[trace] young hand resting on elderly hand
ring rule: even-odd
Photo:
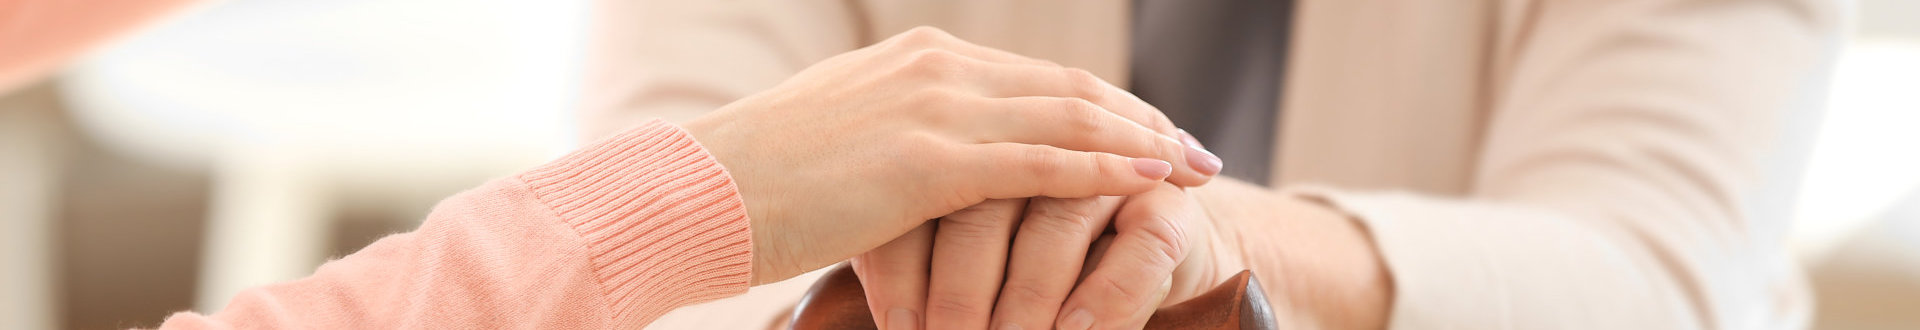
[[[1211,288],[1223,275],[1217,272],[1215,252],[1212,225],[1197,204],[1179,187],[1164,184],[1151,191],[1133,196],[1061,199],[993,200],[955,213],[852,260],[868,295],[868,303],[882,329],[1036,329],[1139,328],[1162,302],[1178,302]]]
[[[414,232],[390,236],[353,255],[329,262],[305,279],[249,290],[218,314],[180,313],[164,323],[163,328],[273,327],[381,328],[407,325],[463,328],[544,327],[559,324],[591,328],[635,328],[676,307],[741,293],[747,285],[775,282],[870,251],[933,219],[987,201],[1042,196],[1064,198],[1131,195],[1206,183],[1219,169],[1220,160],[1177,141],[1173,127],[1156,110],[1088,73],[963,42],[938,30],[922,28],[817,63],[772,89],[740,99],[677,128],[659,121],[639,126],[538,168],[449,198]],[[1176,259],[1153,259],[1154,265],[1172,266]],[[1115,244],[1131,244],[1126,229]]]
[[[1151,191],[1127,197],[995,199],[955,212],[851,260],[867,293],[869,309],[882,329],[1140,329],[1158,307],[1179,303],[1208,290],[1239,270],[1252,268],[1287,271],[1259,274],[1279,320],[1286,328],[1383,328],[1389,290],[1365,233],[1347,217],[1321,203],[1293,196],[1234,202],[1270,204],[1282,212],[1267,214],[1225,214],[1234,219],[1216,219],[1189,190],[1164,184]],[[1204,146],[1185,132],[1178,133],[1185,144],[1204,153]],[[1280,236],[1243,238],[1238,232],[1270,232]],[[1291,230],[1252,229],[1274,225]],[[1276,196],[1232,196],[1241,199]]]
[[[871,46],[823,60],[770,90],[737,101],[684,125],[732,174],[753,223],[754,283],[769,283],[832,264],[879,246],[929,220],[987,200],[1039,196],[1068,198],[1145,193],[1165,181],[1188,186],[1203,184],[1218,171],[1219,160],[1206,153],[1195,153],[1174,137],[1175,130],[1159,111],[1083,70],[1063,67],[972,44],[930,28],[921,27]]]
[[[1365,233],[1350,218],[1317,201],[1296,197],[1222,195],[1210,189],[1226,182],[1190,190],[1168,185],[1134,196],[1063,199],[994,200],[954,213],[851,261],[866,291],[868,305],[881,329],[1139,329],[1157,308],[1183,302],[1244,269],[1255,269],[1281,328],[1367,329],[1384,327],[1392,289]],[[1211,203],[1263,203],[1280,212],[1264,214],[1213,213],[1202,198],[1211,198]],[[1272,233],[1267,236],[1246,236],[1242,233]]]
[[[1226,275],[1220,269],[1242,267],[1235,263],[1221,268],[1215,262],[1232,262],[1236,259],[1216,256],[1213,224],[1195,200],[1178,186],[1163,184],[1145,193],[1126,197],[995,199],[951,214],[851,260],[866,289],[869,307],[882,329],[979,329],[1031,329],[1137,328],[1144,325],[1151,313],[1164,302],[1179,302],[1208,289]]]

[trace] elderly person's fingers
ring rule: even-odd
[[[1129,197],[1113,221],[1116,234],[1110,247],[1103,253],[1094,268],[1077,286],[1062,307],[1055,324],[1062,329],[1112,329],[1141,327],[1165,297],[1175,270],[1188,256],[1190,240],[1184,227],[1191,219],[1203,219],[1204,215],[1179,188],[1165,184],[1159,189]]]
[[[931,263],[931,273],[927,287],[926,322],[928,329],[975,329],[986,328],[1002,281],[1014,230],[1026,205],[1026,199],[991,200],[943,217],[935,234]]]
[[[1103,232],[1125,197],[1100,197],[1071,199],[1031,198],[1013,243],[1006,274],[1006,283],[999,289],[1000,297],[995,306],[992,324],[997,328],[1045,329],[1051,326],[1061,304],[1065,301],[1082,272],[1083,266],[1089,255],[1089,244]]]
[[[937,222],[931,221],[875,249],[852,258],[850,262],[866,292],[868,305],[877,325],[883,325],[882,329],[919,329],[924,322],[922,317],[927,294],[928,276],[931,249]]]

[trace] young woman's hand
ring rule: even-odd
[[[1049,196],[1065,198],[1142,193],[1166,181],[1189,186],[1202,184],[1219,171],[1219,160],[1203,151],[1190,150],[1172,136],[1177,130],[1154,108],[1089,73],[970,44],[933,28],[917,28],[872,46],[823,60],[770,90],[741,99],[683,126],[718,159],[734,179],[752,221],[755,284],[777,281],[839,261],[881,245],[930,219],[991,199]]]

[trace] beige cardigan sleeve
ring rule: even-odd
[[[1365,223],[1391,272],[1396,290],[1390,318],[1393,328],[1532,329],[1802,328],[1808,322],[1809,298],[1781,243],[1786,223],[1762,223],[1742,214],[1742,204],[1758,180],[1759,159],[1769,150],[1777,120],[1812,97],[1837,35],[1836,8],[1819,1],[1686,1],[1608,0],[1509,2],[1502,9],[1494,62],[1496,90],[1470,196],[1447,198],[1406,193],[1294,187],[1300,192],[1322,196]]]
[[[733,101],[769,88],[818,61],[865,45],[855,6],[845,1],[782,1],[764,0],[730,1],[622,0],[596,0],[580,113],[584,136],[590,141],[644,122],[649,118],[665,118],[675,123],[691,119]]]

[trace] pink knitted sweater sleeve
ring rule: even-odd
[[[389,236],[349,256],[323,264],[311,277],[245,290],[215,314],[176,313],[161,325],[166,329],[228,328],[638,328],[675,307],[740,294],[749,286],[751,251],[749,221],[730,176],[685,130],[656,120],[517,176],[497,180],[440,202],[417,231]]]

